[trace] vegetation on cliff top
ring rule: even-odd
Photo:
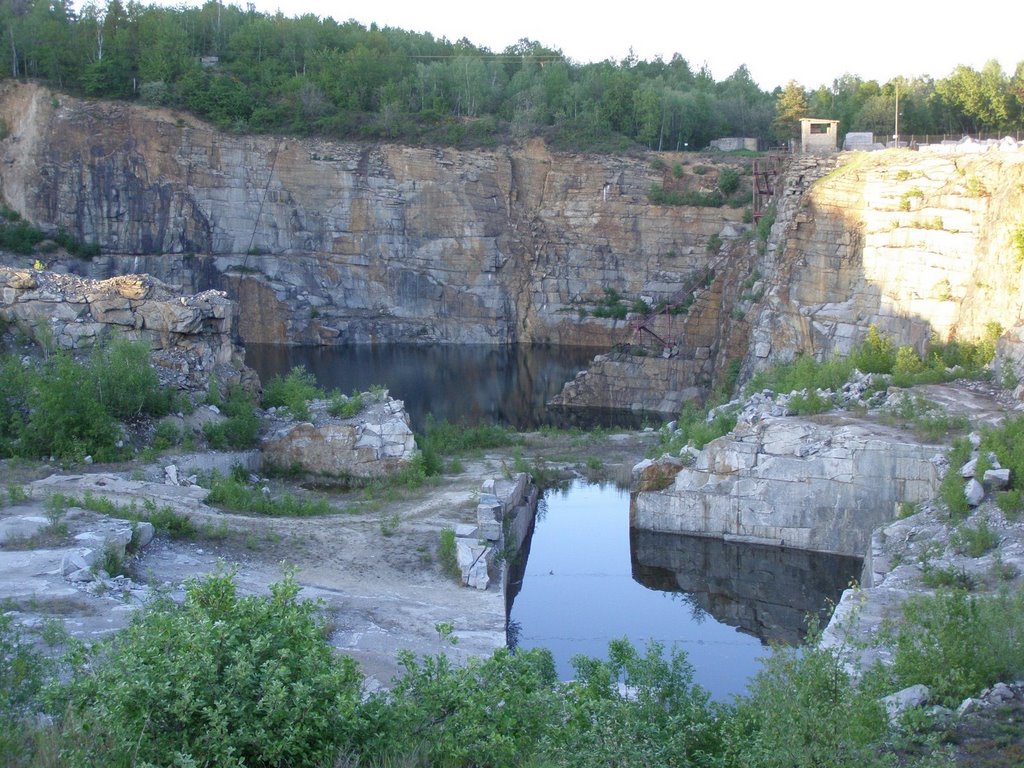
[[[38,79],[72,93],[183,108],[228,130],[322,135],[341,138],[368,138],[459,145],[477,145],[541,134],[560,147],[615,151],[638,145],[657,150],[697,149],[722,136],[747,136],[772,141],[793,137],[796,116],[840,119],[842,129],[890,134],[897,86],[901,110],[900,132],[911,135],[1022,129],[1024,66],[1008,77],[994,60],[978,71],[961,65],[943,79],[897,77],[884,84],[849,75],[811,92],[794,81],[770,93],[759,89],[744,65],[720,82],[705,68],[694,71],[681,55],[647,62],[632,57],[583,65],[566,60],[559,50],[525,39],[497,54],[463,39],[455,43],[429,35],[305,15],[296,19],[263,14],[211,1],[200,7],[169,8],[110,0],[104,7],[89,2],[76,12],[69,0],[22,0],[0,4],[0,36],[5,41],[7,77]]]

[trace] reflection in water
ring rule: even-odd
[[[247,344],[246,363],[257,371],[263,383],[301,364],[314,374],[320,386],[348,393],[355,389],[363,391],[374,385],[385,385],[393,396],[404,401],[415,429],[421,429],[428,412],[439,420],[469,424],[496,423],[527,431],[543,425],[591,427],[596,426],[640,427],[643,416],[622,411],[570,411],[545,408],[545,403],[561,391],[563,384],[587,366],[596,352],[593,347],[534,345],[363,345],[339,347],[293,347]]]
[[[605,658],[609,640],[626,637],[640,648],[652,638],[670,649],[674,644],[685,651],[695,671],[695,680],[720,700],[744,691],[749,677],[759,668],[759,658],[767,652],[760,641],[693,609],[687,596],[651,590],[634,580],[629,537],[629,497],[627,491],[576,481],[564,490],[546,491],[528,550],[520,558],[522,584],[509,609],[510,633],[521,647],[547,647],[553,652],[559,675],[565,680],[573,676],[571,657],[578,654]]]
[[[806,617],[817,614],[822,624],[828,620],[831,609],[851,580],[859,578],[862,561],[856,558],[783,548],[728,542],[719,539],[630,529],[633,578],[650,589],[684,594],[695,610],[707,612],[717,620],[768,642],[796,645],[802,642],[807,630]]]

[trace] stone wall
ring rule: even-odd
[[[194,295],[182,295],[172,287],[147,275],[127,275],[100,281],[32,269],[22,270],[0,267],[0,286],[2,293],[0,316],[37,340],[53,342],[59,348],[73,350],[88,348],[103,340],[118,338],[145,342],[150,346],[154,363],[163,381],[185,389],[200,390],[207,388],[211,376],[216,376],[224,383],[254,376],[241,365],[242,354],[233,342],[233,326],[236,306],[219,291],[207,291]]]
[[[653,530],[709,536],[862,557],[867,549],[872,529],[891,520],[898,503],[919,503],[936,495],[939,477],[932,459],[943,450],[941,446],[923,445],[900,432],[838,413],[812,419],[791,417],[769,418],[754,424],[739,424],[735,431],[706,445],[691,467],[683,468],[665,490],[634,493],[631,502],[631,526]]]

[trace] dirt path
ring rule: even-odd
[[[441,529],[475,521],[476,498],[483,480],[525,467],[538,468],[547,475],[579,476],[628,482],[629,471],[656,439],[652,433],[531,433],[518,446],[460,459],[461,469],[423,487],[327,494],[335,514],[306,518],[280,518],[239,515],[205,507],[188,511],[201,530],[197,538],[187,542],[159,536],[129,564],[132,580],[182,596],[185,581],[224,567],[234,570],[237,586],[242,593],[265,593],[270,584],[281,579],[284,567],[294,568],[304,596],[322,600],[332,623],[331,643],[360,661],[370,687],[386,683],[399,669],[396,656],[403,648],[421,654],[444,652],[460,660],[472,655],[487,655],[505,643],[505,598],[499,582],[484,591],[464,588],[443,571],[436,554]],[[60,549],[72,546],[74,535],[88,530],[101,517],[91,512],[74,511],[67,516],[68,536],[53,547],[44,566],[25,566],[38,571],[27,583],[23,577],[17,589],[0,581],[0,600],[6,598],[30,624],[58,614],[69,631],[86,638],[104,635],[123,627],[141,600],[126,593],[93,595],[79,585],[70,585],[59,575]],[[4,464],[0,466],[1,487],[29,482],[46,472],[37,466]],[[0,521],[14,516],[45,517],[44,493],[38,492],[26,503],[0,508]],[[117,467],[120,478],[157,477],[160,467]],[[28,550],[6,545],[0,551],[0,557],[26,558]],[[437,624],[453,625],[454,646],[438,635]],[[82,483],[111,468],[90,467]]]

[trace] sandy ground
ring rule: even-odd
[[[131,580],[181,597],[186,580],[226,567],[234,570],[241,593],[265,593],[287,567],[294,568],[305,597],[321,599],[332,629],[331,643],[360,661],[369,687],[385,684],[400,670],[396,654],[403,649],[422,655],[443,651],[457,659],[488,654],[505,644],[505,597],[497,578],[486,591],[464,588],[443,572],[436,553],[441,529],[461,523],[475,523],[476,494],[485,478],[498,477],[525,463],[568,478],[579,475],[628,482],[629,471],[656,439],[652,433],[531,433],[520,446],[460,458],[461,471],[447,473],[436,482],[417,489],[389,488],[372,493],[323,491],[335,512],[325,517],[285,518],[240,515],[182,501],[180,505],[199,524],[201,533],[195,540],[181,541],[159,536],[128,564]],[[56,616],[72,634],[90,639],[106,636],[124,626],[148,592],[127,586],[98,596],[60,577],[60,560],[74,544],[74,535],[95,527],[101,519],[95,513],[72,510],[64,517],[70,531],[63,540],[36,539],[30,546],[13,541],[0,547],[0,598],[29,625]],[[77,467],[56,474],[77,480],[50,479],[51,487],[75,495],[105,473],[141,484],[136,493],[144,499],[148,493],[144,481],[161,477],[163,464]],[[5,462],[0,463],[0,489],[13,485],[31,488],[31,481],[55,473],[45,465]],[[29,502],[0,507],[0,524],[18,518],[45,519],[44,490],[36,487]],[[452,624],[456,643],[447,642],[437,631],[437,624]]]

